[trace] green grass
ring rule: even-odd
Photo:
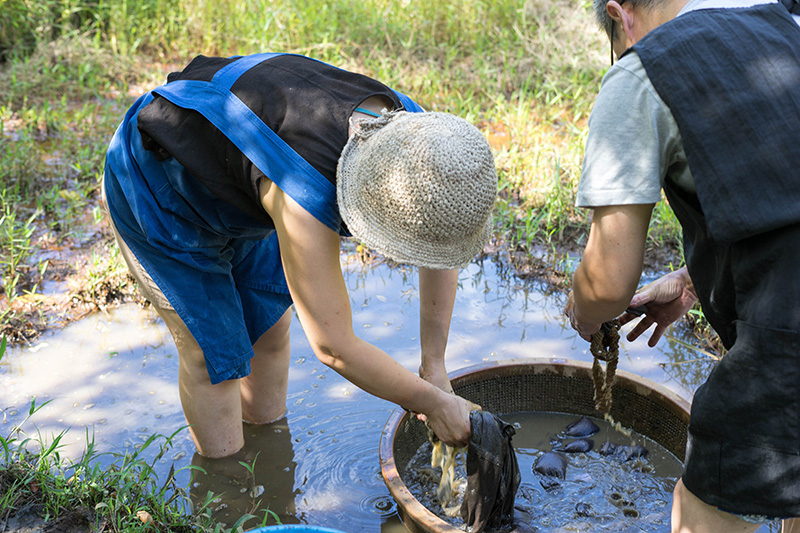
[[[71,460],[61,454],[62,442],[67,430],[47,441],[39,434],[28,436],[22,429],[45,404],[37,405],[34,399],[31,403],[28,416],[6,435],[0,435],[0,515],[5,519],[35,502],[39,516],[51,523],[59,521],[81,525],[87,530],[102,532],[124,532],[153,531],[234,533],[255,527],[281,523],[275,512],[260,508],[260,501],[254,501],[253,511],[242,516],[228,529],[212,520],[210,506],[218,495],[209,492],[204,501],[191,513],[192,501],[186,489],[177,482],[176,477],[180,472],[171,467],[165,479],[158,479],[155,466],[171,448],[173,440],[185,427],[168,436],[153,435],[129,453],[98,453],[93,439],[87,431],[85,451],[78,460]],[[5,350],[5,336],[0,343],[0,360]],[[252,466],[242,462],[252,477]],[[149,459],[145,458],[151,450],[156,453]],[[187,465],[186,469],[203,469]]]
[[[0,0],[0,92],[0,184],[8,202],[42,213],[30,221],[21,214],[3,221],[5,240],[17,238],[33,226],[32,239],[51,230],[57,239],[70,235],[87,204],[95,203],[105,147],[124,111],[139,93],[163,82],[168,71],[179,68],[197,54],[228,55],[268,51],[300,52],[377,78],[417,99],[427,109],[451,112],[470,120],[488,133],[501,131],[506,137],[495,148],[501,190],[496,219],[498,234],[510,246],[524,250],[585,243],[588,213],[574,208],[575,189],[580,175],[587,118],[607,62],[605,37],[592,22],[589,2],[526,0],[454,0],[438,2],[413,2],[406,0],[305,0],[136,0]],[[668,211],[658,212],[650,234],[653,246],[677,247],[680,231]],[[34,248],[18,245],[14,257],[3,256],[0,268],[10,290],[19,265]]]
[[[591,21],[590,2],[527,0],[334,0],[0,0],[0,278],[4,281],[0,298],[12,304],[35,292],[48,263],[36,264],[37,249],[81,240],[82,231],[102,221],[98,198],[105,148],[125,111],[139,94],[163,82],[170,71],[179,69],[197,54],[228,55],[280,51],[305,54],[374,77],[407,94],[429,109],[457,114],[476,124],[492,142],[501,185],[494,218],[497,236],[516,257],[536,257],[568,281],[575,262],[565,252],[581,249],[588,231],[588,212],[574,208],[589,113],[607,63],[607,40]],[[119,456],[112,471],[100,471],[93,465],[93,443],[85,460],[66,464],[54,444],[4,437],[0,473],[16,475],[0,498],[0,514],[14,508],[32,485],[54,493],[47,496],[47,512],[54,516],[67,506],[86,505],[102,513],[114,528],[133,527],[137,510],[146,509],[158,524],[167,524],[180,513],[163,505],[180,497],[172,478],[150,485],[151,467],[138,456]],[[121,279],[122,266],[112,244],[89,258],[83,296],[89,301]],[[663,201],[655,210],[648,241],[652,249],[678,249],[681,230]],[[16,306],[10,304],[0,315],[0,326],[18,319]],[[147,444],[168,447],[171,438],[159,437]],[[27,452],[27,444],[36,444],[39,451]],[[145,479],[144,491],[133,487]]]
[[[189,512],[191,501],[186,488],[178,484],[175,477],[179,472],[171,469],[163,481],[155,473],[155,465],[171,447],[172,436],[152,435],[140,448],[129,454],[115,454],[107,467],[100,467],[101,454],[96,453],[94,441],[87,435],[87,451],[76,461],[67,460],[59,452],[64,432],[47,442],[40,437],[19,439],[0,437],[0,511],[6,516],[34,501],[39,507],[39,515],[49,521],[68,518],[91,527],[91,531],[114,532],[157,531],[192,532],[235,532],[263,525],[280,523],[276,514],[265,509],[246,514],[228,529],[211,519],[210,505],[219,496],[209,492],[204,503],[193,512]],[[152,447],[158,448],[154,459],[144,459],[144,452]]]

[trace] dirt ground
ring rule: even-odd
[[[104,220],[99,224],[89,223],[91,210],[94,206],[90,205],[78,231],[74,231],[65,237],[56,239],[50,234],[33,235],[37,249],[28,264],[18,270],[20,278],[17,290],[21,294],[9,302],[6,293],[0,294],[0,310],[11,315],[3,319],[0,334],[5,335],[9,344],[29,344],[47,330],[61,328],[94,312],[104,312],[109,308],[124,302],[134,301],[146,305],[136,290],[134,280],[125,269],[108,270],[108,259],[115,244],[108,223]],[[47,261],[47,267],[42,274],[38,265],[43,261]]]
[[[53,520],[46,520],[41,516],[45,514],[40,504],[32,504],[18,511],[11,517],[5,520],[0,520],[0,532],[17,533],[89,533],[97,530],[92,528],[91,512],[85,508],[70,511]]]

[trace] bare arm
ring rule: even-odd
[[[436,270],[420,268],[419,272],[420,288],[420,325],[421,363],[418,374],[427,381],[448,392],[452,392],[445,366],[445,353],[456,293],[458,280],[458,270]]]
[[[636,289],[641,275],[647,231],[653,204],[637,204],[635,205],[607,206],[595,208],[589,238],[582,259],[573,276],[573,289],[565,311],[569,317],[572,325],[584,339],[590,340],[592,334],[598,330],[601,324],[622,314],[629,305]]]
[[[339,262],[339,236],[316,219],[276,186],[261,184],[262,203],[274,221],[280,244],[281,255],[288,284],[298,316],[314,352],[322,362],[365,391],[416,412],[425,414],[438,437],[447,444],[459,446],[466,444],[470,433],[469,412],[473,405],[462,398],[447,393],[417,376],[398,363],[385,352],[357,337],[353,331],[350,305]]]

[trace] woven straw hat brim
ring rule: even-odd
[[[493,218],[489,216],[481,228],[468,238],[448,243],[428,243],[418,240],[412,235],[376,225],[377,221],[370,221],[369,217],[354,215],[346,225],[356,239],[380,254],[398,263],[433,269],[449,269],[466,267],[482,250],[493,234]]]
[[[491,148],[479,130],[462,119],[445,113],[410,113],[400,112],[375,121],[371,130],[353,136],[341,154],[337,175],[337,199],[342,217],[354,237],[379,253],[399,263],[435,269],[461,268],[467,265],[483,248],[493,232],[492,212],[497,191],[497,179]]]

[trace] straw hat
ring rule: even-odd
[[[492,234],[492,212],[497,190],[497,179],[493,156],[487,140],[475,126],[453,115],[435,112],[417,113],[399,111],[386,114],[377,119],[354,122],[355,132],[342,152],[337,168],[337,199],[341,216],[354,237],[378,252],[398,262],[436,269],[448,269],[466,266],[482,249]]]

